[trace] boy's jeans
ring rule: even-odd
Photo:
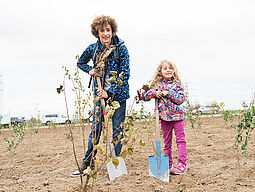
[[[185,165],[186,167],[187,161],[187,154],[185,137],[184,128],[185,130],[185,125],[183,120],[179,121],[167,121],[161,120],[161,127],[164,140],[164,153],[169,156],[169,169],[172,164],[173,166],[172,149],[172,131],[174,128],[176,139],[176,141],[179,158],[178,159],[178,163],[181,163]]]
[[[84,158],[83,161],[89,163],[91,160],[93,149],[92,139],[94,138],[95,145],[96,145],[100,142],[99,141],[101,135],[102,127],[102,123],[100,122],[104,122],[103,110],[102,109],[100,106],[102,104],[100,102],[96,103],[96,106],[100,107],[99,111],[97,113],[97,117],[100,119],[96,122],[95,114],[93,117],[93,122],[91,128],[91,130],[88,141],[88,148]],[[126,101],[124,101],[120,103],[120,107],[116,110],[112,118],[112,124],[113,134],[113,138],[117,138],[118,134],[123,131],[122,130],[120,126],[121,123],[124,122],[125,118],[126,108]],[[121,152],[122,147],[121,140],[120,140],[117,145],[116,147],[114,142],[116,156],[119,156]],[[97,150],[95,150],[93,156],[94,157],[96,156]],[[123,136],[121,133],[121,138],[122,140]],[[95,113],[95,107],[94,109],[94,115]],[[101,116],[100,114],[101,111]]]

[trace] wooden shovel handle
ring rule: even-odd
[[[104,118],[104,122],[107,132],[107,138],[109,138],[110,131],[108,129],[108,118],[107,113],[105,107],[105,101],[102,97],[100,100],[101,100],[101,105],[103,112]],[[101,89],[102,89],[100,77],[96,77],[97,79],[98,88]]]
[[[159,134],[160,136],[159,131],[159,111],[158,98],[155,98],[155,108],[156,122],[156,141],[159,141],[160,137]]]

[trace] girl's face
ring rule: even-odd
[[[173,67],[169,64],[167,63],[163,63],[161,71],[162,75],[165,80],[170,80],[173,75],[174,69],[173,71]]]
[[[112,30],[110,25],[108,24],[103,25],[100,29],[99,27],[98,33],[100,41],[104,46],[107,45],[109,45],[111,43],[112,35]]]

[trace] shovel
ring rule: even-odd
[[[107,113],[105,109],[105,103],[104,99],[101,99],[101,106],[102,106],[105,123],[105,124],[107,131],[107,138],[109,138],[109,143],[111,158],[111,161],[106,164],[109,177],[110,181],[112,181],[116,178],[124,174],[128,174],[124,160],[122,157],[116,157],[114,146],[112,139],[113,138],[109,136],[112,132],[110,128],[108,126],[108,120]],[[98,88],[101,89],[102,89],[101,84],[100,77],[97,77]],[[117,159],[118,159],[119,163],[118,166],[115,166],[112,161],[112,160]]]
[[[149,175],[158,178],[163,181],[168,182],[169,182],[169,156],[163,156],[161,153],[161,144],[159,134],[159,115],[158,102],[158,98],[155,98],[155,102],[156,120],[156,155],[154,156],[149,156]]]
[[[111,156],[111,161],[106,164],[107,165],[107,169],[110,181],[112,181],[116,178],[124,174],[128,174],[124,160],[122,157],[116,157],[115,151],[112,139],[110,136],[109,141]],[[116,166],[113,164],[113,160],[116,159],[118,159],[119,163],[118,166]]]

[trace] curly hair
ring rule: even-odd
[[[179,78],[177,67],[171,62],[167,60],[162,60],[157,68],[152,80],[150,84],[150,86],[155,88],[158,87],[158,86],[163,80],[162,72],[161,71],[164,63],[165,64],[169,64],[173,69],[173,74],[172,79],[171,77],[172,82],[179,82],[183,88],[183,85],[182,85],[180,77]]]
[[[98,30],[106,24],[109,24],[111,27],[113,35],[114,36],[116,35],[118,26],[115,20],[116,19],[114,19],[109,16],[106,16],[102,15],[100,16],[96,16],[93,21],[91,25],[91,33],[97,38],[99,37],[98,32]]]

